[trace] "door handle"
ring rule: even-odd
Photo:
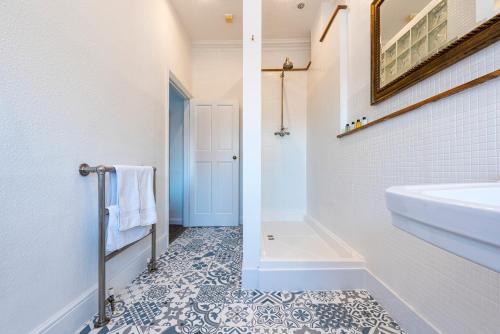
[[[238,158],[235,154],[233,157],[233,160],[237,160]]]

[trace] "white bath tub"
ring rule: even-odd
[[[262,243],[261,262],[259,272],[259,284],[261,290],[317,290],[350,289],[360,288],[364,286],[364,259],[344,242],[311,218],[306,221],[298,222],[286,222],[276,221],[263,223],[262,230]]]

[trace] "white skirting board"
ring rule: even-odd
[[[386,285],[368,270],[365,270],[366,276],[365,288],[384,308],[398,323],[407,333],[437,334],[442,333],[420,315],[408,304]]]
[[[97,284],[96,284],[52,316],[46,321],[30,332],[30,334],[67,334],[75,331],[87,321],[91,319],[97,312]],[[126,266],[120,267],[120,272],[107,272],[107,287],[113,287],[117,290],[120,290],[127,286],[137,275],[146,269],[146,265],[147,259],[151,257],[151,245],[150,240],[149,238],[133,247],[126,251],[131,253],[136,252],[136,254],[132,259],[128,259]],[[168,234],[164,234],[163,236],[157,239],[157,255],[161,254],[167,250],[168,240]],[[136,247],[140,247],[144,242],[148,245],[141,251],[137,251]],[[119,261],[120,255],[112,260]],[[97,280],[97,272],[96,274],[96,282]]]

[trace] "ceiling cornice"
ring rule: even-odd
[[[263,49],[268,50],[276,49],[299,50],[310,50],[310,40],[307,38],[299,38],[297,39],[272,39],[264,40],[262,44]],[[204,40],[202,41],[194,41],[192,44],[193,49],[219,49],[242,48],[242,40]]]
[[[305,49],[309,50],[311,45],[309,38],[302,38],[298,39],[269,39],[263,41],[263,49],[290,49],[301,50]]]
[[[199,49],[210,48],[208,49],[217,48],[217,49],[224,48],[242,48],[242,40],[204,40],[200,41],[193,41],[192,44],[193,49]]]

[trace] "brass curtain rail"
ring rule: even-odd
[[[443,92],[394,112],[370,122],[367,124],[355,129],[337,135],[337,138],[341,138],[355,133],[370,127],[414,110],[419,108],[427,104],[438,101],[442,99],[456,94],[468,89],[479,85],[496,78],[500,76],[500,70],[496,70],[487,74],[465,83]]]
[[[309,70],[310,67],[312,62],[310,60],[308,64],[305,68],[294,68],[290,70],[286,70],[286,72],[301,71],[305,71]],[[283,70],[283,68],[265,68],[260,71],[264,72],[282,72]]]
[[[332,25],[335,18],[340,10],[344,10],[348,8],[347,5],[338,5],[333,12],[325,28],[324,29],[319,41],[322,42],[323,42],[326,37],[331,26]]]

